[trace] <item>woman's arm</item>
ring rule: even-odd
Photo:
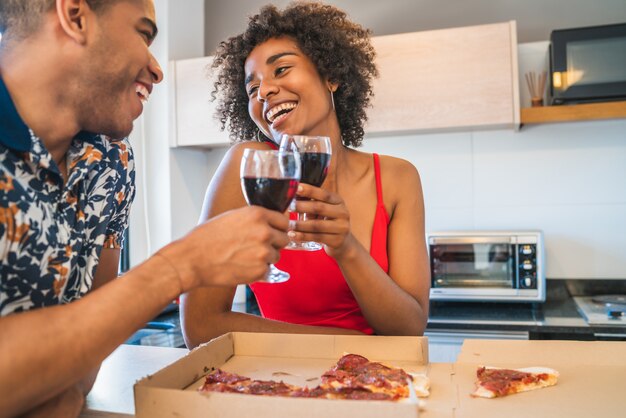
[[[228,288],[222,287],[207,287],[194,290],[184,295],[181,299],[181,322],[184,336],[187,346],[191,348],[227,332],[238,331],[332,334],[349,334],[358,332],[350,330],[335,328],[300,325],[265,319],[254,315],[230,311],[235,293],[235,287]],[[240,162],[245,148],[270,149],[268,145],[256,142],[249,142],[235,145],[228,151],[209,186],[205,199],[200,221],[200,223],[230,209],[246,206],[245,199],[241,190],[240,181]]]
[[[306,334],[361,334],[356,331],[338,328],[311,326],[301,325],[266,319],[255,315],[231,311],[232,302],[236,288],[227,289],[221,288],[203,288],[185,294],[181,301],[181,322],[186,344],[191,349],[199,345],[225,333],[238,331],[243,332],[260,332]]]
[[[396,158],[382,157],[381,164],[384,186],[384,194],[388,201],[394,202],[388,232],[389,274],[385,273],[350,231],[350,217],[342,198],[335,193],[301,184],[300,196],[316,199],[313,201],[300,200],[297,205],[298,211],[315,214],[322,219],[297,223],[295,239],[324,242],[327,253],[336,259],[365,317],[378,335],[422,335],[425,329],[428,315],[428,298],[430,283],[430,275],[425,240],[423,195],[419,175],[410,163]],[[384,182],[385,178],[397,180]]]

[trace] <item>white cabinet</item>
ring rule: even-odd
[[[368,112],[369,121],[365,131],[372,135],[385,135],[401,133],[504,128],[516,128],[519,124],[519,95],[516,24],[512,22],[375,37],[373,43],[376,49],[380,77],[375,81],[373,106]]]
[[[424,335],[428,337],[429,349],[429,361],[432,363],[452,363],[456,362],[457,357],[461,351],[461,347],[466,339],[484,339],[529,340],[529,332],[504,331],[493,332],[489,331],[433,330],[430,331],[426,331]]]
[[[371,40],[377,52],[376,62],[381,76],[375,80],[373,106],[368,112],[369,120],[365,127],[367,135],[391,135],[409,133],[478,129],[518,128],[520,119],[516,28],[515,21],[503,23],[375,37]],[[171,86],[170,94],[174,117],[171,146],[196,146],[211,147],[229,145],[228,132],[219,130],[219,122],[214,119],[215,103],[210,100],[213,83],[207,72],[213,58],[205,57],[170,62]]]
[[[209,69],[212,61],[211,57],[198,58],[174,61],[170,62],[170,100],[173,123],[171,134],[170,145],[174,147],[179,146],[196,146],[211,147],[224,146],[230,143],[228,132],[220,130],[220,124],[214,117],[216,102],[211,101],[211,93],[213,89],[213,81],[209,76]]]

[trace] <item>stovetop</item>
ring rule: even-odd
[[[599,302],[600,298],[593,296],[575,296],[573,298],[581,315],[584,317],[589,325],[595,325],[626,326],[626,304],[604,303]]]

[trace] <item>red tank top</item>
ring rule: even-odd
[[[357,302],[344,278],[336,261],[323,250],[312,252],[293,250],[282,250],[277,267],[290,273],[291,277],[287,282],[278,284],[254,283],[250,285],[256,297],[262,315],[266,318],[291,323],[351,329],[370,334],[374,332],[367,322]],[[386,273],[388,271],[387,234],[389,219],[383,201],[379,158],[378,154],[373,154],[377,195],[377,203],[372,232],[370,254]]]

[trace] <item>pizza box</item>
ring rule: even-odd
[[[196,348],[183,358],[136,383],[134,389],[136,416],[140,418],[179,417],[214,417],[229,418],[252,417],[258,418],[273,417],[305,417],[343,418],[357,416],[361,418],[401,418],[418,417],[418,399],[405,399],[397,402],[381,401],[311,399],[260,396],[226,393],[200,393],[197,389],[203,384],[205,375],[217,368],[247,376],[254,379],[277,380],[296,385],[313,387],[319,385],[319,377],[334,364],[345,353],[360,354],[373,361],[379,361],[392,366],[402,367],[406,372],[429,373],[427,337],[343,336],[248,333],[235,332],[224,335]]]
[[[453,381],[458,393],[458,400],[454,413],[455,418],[471,418],[504,416],[508,418],[547,417],[565,416],[569,418],[614,417],[626,415],[626,399],[624,395],[624,380],[626,376],[626,343],[616,342],[546,341],[466,340],[453,368]],[[482,365],[509,368],[519,368],[537,366],[548,367],[559,371],[559,381],[555,386],[492,399],[474,398],[469,395],[473,392],[477,368]]]

